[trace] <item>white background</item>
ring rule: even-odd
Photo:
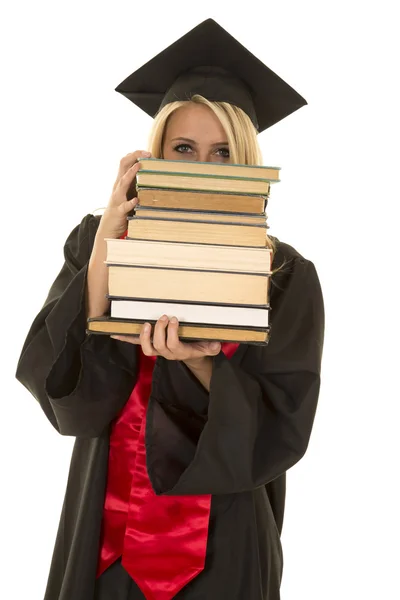
[[[396,2],[290,0],[231,3],[211,2],[165,3],[122,1],[14,1],[1,11],[1,190],[2,324],[1,546],[0,596],[7,600],[39,600],[43,598],[68,472],[73,439],[57,435],[37,403],[14,378],[17,359],[26,334],[62,264],[64,239],[84,215],[107,203],[121,157],[146,145],[151,119],[114,89],[125,77],[201,21],[211,16],[308,100],[307,105],[259,136],[266,165],[281,166],[281,182],[273,187],[268,209],[270,233],[293,246],[317,266],[325,298],[326,332],[320,400],[310,444],[305,457],[289,471],[286,510],[282,540],[284,551],[283,600],[399,599],[399,496],[398,375],[398,235],[396,215],[399,202],[399,80]]]

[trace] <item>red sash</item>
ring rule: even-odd
[[[145,431],[147,406],[151,388],[152,374],[156,357],[146,357],[139,346],[139,370],[138,379],[130,397],[111,429],[107,484],[103,515],[100,550],[97,572],[97,577],[118,558],[122,555],[122,564],[141,589],[147,600],[169,600],[204,568],[211,499],[211,495],[157,496],[153,490],[146,470]],[[238,344],[226,343],[221,345],[224,353],[229,357],[236,351]]]

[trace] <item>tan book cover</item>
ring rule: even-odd
[[[160,220],[152,219],[131,217],[128,222],[128,237],[136,239],[209,244],[235,246],[245,246],[266,247],[266,225],[241,225],[206,223],[187,221]]]
[[[279,181],[280,167],[248,165],[238,164],[225,164],[195,161],[179,161],[149,158],[143,158],[139,160],[144,170],[160,172],[176,172],[189,174],[215,176],[252,178],[269,179]]]
[[[214,326],[205,326],[186,324],[180,324],[178,330],[178,336],[183,340],[191,341],[202,340],[214,340],[222,342],[230,342],[265,345],[269,342],[269,330],[259,330],[247,328],[229,328]],[[128,335],[139,336],[144,321],[138,322],[114,319],[110,317],[99,317],[97,318],[89,318],[87,324],[87,333],[114,335]]]
[[[139,170],[136,177],[137,187],[150,187],[174,189],[196,190],[208,192],[218,191],[225,192],[237,192],[247,194],[268,194],[270,187],[270,181],[258,179],[244,179],[237,177],[232,177],[228,178],[219,176],[209,177],[201,175],[189,175],[177,173],[167,173]]]
[[[135,266],[161,267],[196,270],[207,270],[270,274],[272,267],[272,250],[266,247],[260,248],[170,242],[106,238],[107,249],[106,256],[106,263],[113,264],[128,264]]]
[[[268,305],[269,276],[265,275],[172,269],[155,268],[108,265],[109,296],[137,299],[146,299],[201,302],[234,305],[263,306]]]
[[[269,190],[265,195],[253,195],[217,192],[210,192],[206,193],[193,190],[180,190],[138,187],[137,192],[138,204],[143,207],[164,208],[171,209],[212,211],[232,213],[239,213],[256,214],[260,215],[264,213]]]
[[[237,214],[231,213],[211,212],[191,210],[182,210],[158,209],[147,207],[137,206],[135,210],[135,217],[140,218],[164,219],[173,220],[184,220],[219,223],[258,225],[266,225],[266,215],[250,215],[241,213]]]

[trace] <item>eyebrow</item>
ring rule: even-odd
[[[188,142],[193,144],[196,145],[197,143],[196,141],[189,138],[181,137],[178,137],[174,138],[170,141],[175,141],[179,140]],[[212,146],[227,145],[228,145],[228,142],[226,141],[223,141],[212,144]]]

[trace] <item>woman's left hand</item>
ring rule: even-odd
[[[178,336],[178,321],[174,316],[170,319],[164,314],[157,322],[154,327],[153,339],[151,342],[151,324],[145,323],[142,327],[139,338],[131,336],[112,335],[112,338],[127,342],[132,344],[141,345],[143,353],[147,356],[161,356],[169,360],[175,360],[196,364],[208,356],[213,356],[219,354],[221,347],[221,343],[217,342],[202,341],[189,343],[185,343],[180,340]]]

